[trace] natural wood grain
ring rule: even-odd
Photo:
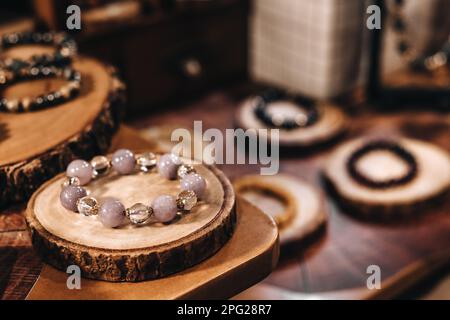
[[[112,73],[112,69],[93,59],[85,57],[81,57],[74,60],[73,67],[82,74],[82,84],[80,96],[61,105],[38,111],[18,114],[6,113],[0,113],[0,179],[2,186],[0,193],[0,206],[4,206],[10,202],[23,201],[42,183],[64,169],[68,162],[75,157],[82,158],[90,157],[96,154],[105,152],[109,146],[113,133],[117,130],[124,97],[123,87],[118,79]],[[7,88],[3,93],[6,97],[18,97],[28,95],[33,95],[57,88],[61,81],[56,78],[20,83]],[[21,51],[17,47],[13,56],[19,56]],[[43,48],[37,46],[38,51]]]
[[[43,185],[30,199],[26,213],[27,222],[32,232],[33,245],[45,261],[59,269],[65,270],[71,264],[79,265],[85,277],[110,281],[139,281],[163,277],[190,267],[202,261],[218,251],[233,234],[236,220],[234,193],[230,182],[217,168],[194,163],[197,172],[203,176],[207,183],[207,193],[188,215],[184,215],[177,221],[167,225],[156,223],[139,227],[125,226],[121,228],[106,228],[94,217],[89,218],[66,210],[58,202],[63,175],[58,176]],[[176,196],[180,190],[178,181],[165,179],[156,172],[146,174],[138,174],[126,176],[112,175],[94,182],[89,187],[95,197],[100,200],[110,196],[120,199],[128,208],[135,203],[149,203],[160,194],[169,194]]]
[[[279,251],[278,240],[278,232],[273,220],[243,199],[237,198],[237,221],[235,233],[222,249],[210,258],[193,267],[179,273],[164,278],[136,283],[115,283],[82,279],[81,284],[81,290],[68,290],[66,285],[67,274],[46,266],[27,298],[31,300],[40,299],[169,299],[222,299],[230,297],[264,278],[276,266]]]
[[[9,113],[1,113],[1,120],[8,130],[8,137],[2,140],[0,147],[0,166],[10,165],[28,159],[35,157],[52,148],[80,134],[82,130],[91,125],[101,112],[112,88],[112,81],[108,70],[101,64],[95,60],[87,58],[81,58],[74,62],[73,68],[81,72],[82,78],[82,87],[79,97],[61,105],[40,111],[17,114]],[[43,80],[22,82],[10,87],[3,93],[6,98],[27,96],[29,92],[38,92],[42,94],[46,91],[58,88],[60,81],[53,79],[45,79]]]

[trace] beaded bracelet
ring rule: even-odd
[[[417,162],[413,155],[399,144],[392,141],[380,140],[369,142],[358,149],[350,156],[347,162],[347,169],[353,179],[354,179],[361,184],[374,189],[384,189],[403,185],[409,182],[417,175],[418,167]],[[377,150],[385,150],[393,153],[405,162],[408,166],[408,171],[403,176],[380,181],[375,181],[366,176],[358,170],[357,163],[364,155]]]
[[[63,69],[51,66],[41,66],[21,69],[20,74],[16,74],[4,69],[0,71],[0,88],[3,88],[20,80],[25,80],[55,77],[62,78],[68,82],[66,85],[62,86],[59,90],[50,92],[33,98],[26,97],[21,99],[13,99],[9,100],[5,98],[0,99],[0,111],[13,112],[26,112],[40,109],[60,104],[73,98],[78,94],[81,86],[81,76],[79,72],[67,67]]]
[[[8,70],[14,73],[18,73],[22,69],[26,67],[53,66],[62,67],[71,63],[72,57],[76,56],[77,48],[76,42],[67,34],[62,32],[60,33],[47,32],[43,33],[33,32],[23,32],[19,33],[12,33],[4,35],[0,40],[0,53],[6,49],[21,45],[31,45],[35,44],[50,45],[55,46],[55,52],[52,54],[33,55],[30,59],[25,60],[12,58],[4,60],[0,62],[0,67]]]
[[[306,98],[296,95],[295,97],[279,90],[273,89],[267,91],[259,96],[256,104],[255,113],[258,118],[265,124],[270,127],[279,128],[290,130],[298,128],[307,127],[317,122],[319,114],[316,104],[312,101]],[[272,115],[267,112],[267,108],[269,103],[281,100],[290,100],[298,107],[306,110],[306,116],[302,114],[292,119],[284,117],[280,115]]]
[[[158,222],[167,223],[174,220],[179,211],[185,213],[191,210],[196,204],[199,199],[203,197],[206,189],[206,180],[198,174],[192,165],[183,164],[180,158],[173,154],[167,154],[160,156],[158,160],[154,153],[146,153],[135,155],[130,150],[120,149],[115,152],[110,160],[104,156],[96,156],[89,162],[82,160],[75,160],[70,163],[66,171],[67,178],[62,185],[60,200],[63,207],[71,211],[80,213],[86,216],[97,215],[102,224],[107,227],[114,228],[123,225],[127,219],[134,225],[140,225],[152,222]],[[170,195],[161,195],[154,199],[151,206],[140,203],[135,204],[127,208],[117,199],[107,199],[100,206],[98,200],[88,194],[87,190],[83,186],[87,184],[93,179],[106,175],[110,172],[111,167],[118,173],[122,175],[132,174],[136,170],[136,165],[141,172],[148,172],[157,167],[159,174],[168,179],[179,178],[181,191],[176,198]]]

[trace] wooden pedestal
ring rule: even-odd
[[[81,279],[81,290],[69,290],[66,285],[68,274],[64,273],[46,265],[27,298],[31,300],[42,299],[217,299],[230,297],[261,280],[270,273],[277,263],[279,251],[277,229],[273,220],[243,199],[237,198],[237,221],[235,233],[231,239],[212,257],[191,268],[164,278],[136,283],[115,283],[83,279]]]
[[[216,168],[194,163],[194,168],[206,180],[207,190],[200,202],[187,214],[182,215],[177,221],[169,224],[153,223],[136,227],[127,224],[119,228],[106,228],[95,216],[87,217],[67,210],[60,204],[59,196],[65,175],[61,174],[46,183],[34,193],[28,204],[26,215],[27,222],[31,230],[33,245],[43,259],[57,268],[65,271],[70,264],[79,266],[84,277],[109,281],[139,281],[163,277],[190,267],[209,257],[219,250],[230,238],[234,231],[236,220],[234,192],[230,183],[221,171]],[[123,176],[113,173],[89,184],[87,188],[99,200],[111,197],[121,200],[127,208],[136,203],[148,204],[160,194],[169,194],[175,196],[180,192],[179,181],[165,179],[155,172]]]

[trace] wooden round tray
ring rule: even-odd
[[[351,178],[346,169],[346,162],[351,153],[363,143],[365,138],[353,140],[339,146],[331,155],[324,169],[325,177],[339,198],[342,204],[356,212],[369,216],[377,215],[384,217],[402,216],[423,210],[435,199],[446,193],[450,186],[450,157],[445,151],[434,145],[417,140],[402,138],[399,142],[414,155],[418,164],[418,175],[409,183],[405,185],[382,190],[378,189],[373,189],[360,185]],[[373,152],[372,156],[368,156],[361,160],[364,170],[374,176],[380,176],[384,179],[386,174],[396,174],[392,170],[400,170],[398,160],[385,152]]]
[[[234,192],[230,183],[223,173],[214,167],[195,164],[195,168],[207,181],[207,195],[189,214],[183,216],[176,222],[167,225],[155,223],[139,227],[126,226],[114,229],[104,227],[96,217],[87,217],[66,210],[60,205],[59,198],[63,176],[59,175],[46,183],[34,193],[28,204],[26,215],[27,222],[31,230],[33,245],[45,261],[58,269],[65,270],[70,265],[74,264],[79,266],[84,277],[110,281],[138,281],[163,277],[190,267],[211,256],[223,246],[233,234],[236,220]],[[163,194],[176,195],[179,191],[179,182],[166,180],[157,173],[153,172],[148,174],[137,174],[126,176],[112,175],[94,182],[89,187],[93,195],[101,199],[107,197],[115,197],[121,200],[125,206],[130,206],[136,202],[149,203],[157,196]]]
[[[281,146],[290,147],[299,147],[306,148],[321,145],[332,140],[344,132],[347,127],[347,118],[343,111],[336,106],[330,104],[320,106],[321,115],[316,123],[309,127],[290,130],[280,130],[279,142]],[[257,118],[254,111],[256,106],[254,98],[249,98],[243,102],[237,112],[235,119],[237,126],[244,129],[267,129],[267,127],[262,121]]]
[[[116,76],[114,69],[103,64],[96,60],[85,57],[79,57],[73,61],[73,68],[81,72],[82,78],[81,92],[78,97],[61,105],[38,111],[17,114],[0,112],[0,185],[0,207],[12,202],[26,200],[39,185],[63,170],[68,163],[75,158],[88,158],[96,154],[107,152],[112,136],[118,128],[121,110],[124,100],[124,86]],[[6,98],[29,96],[46,92],[60,88],[61,80],[55,79],[41,79],[43,80],[27,81],[18,83],[5,89],[2,93]],[[13,56],[21,56],[20,51]]]

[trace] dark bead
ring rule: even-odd
[[[407,43],[404,41],[400,41],[398,44],[398,48],[399,52],[403,54],[404,53],[407,51],[408,51],[409,47],[408,43]]]
[[[398,18],[394,20],[394,25],[393,25],[395,30],[398,31],[404,31],[406,28],[406,26],[403,20]]]

